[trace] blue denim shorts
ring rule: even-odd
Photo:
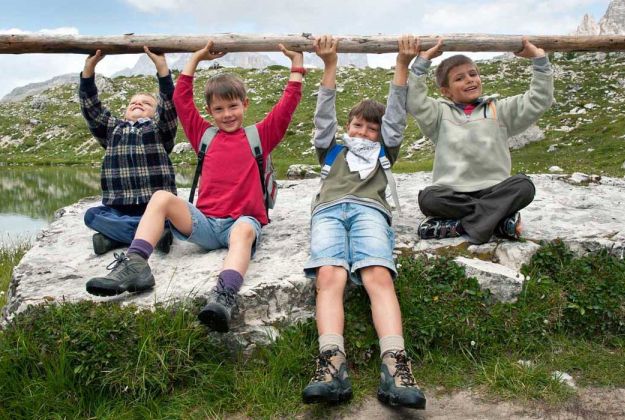
[[[354,283],[361,285],[362,281],[359,270],[366,267],[375,266],[382,266],[388,268],[393,278],[397,275],[393,255],[395,235],[388,222],[386,215],[374,208],[359,204],[351,203],[339,203],[315,213],[311,220],[311,255],[304,268],[305,274],[309,277],[315,277],[317,268],[324,266],[340,266],[346,269]]]
[[[249,216],[242,216],[236,219],[230,217],[224,218],[214,218],[206,216],[191,203],[187,203],[192,219],[192,230],[191,235],[187,236],[176,229],[172,226],[172,232],[177,239],[190,242],[198,245],[207,250],[213,250],[223,248],[228,248],[229,242],[230,234],[235,225],[239,223],[248,223],[255,229],[256,238],[252,247],[252,256],[255,254],[256,247],[260,240],[261,234],[261,226],[258,220]]]

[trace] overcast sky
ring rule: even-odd
[[[540,35],[568,34],[575,30],[586,12],[599,21],[611,0],[377,0],[327,0],[305,1],[283,0],[208,0],[102,0],[95,2],[72,0],[18,0],[2,8],[0,15],[0,33],[52,33],[82,35],[162,34],[177,35],[222,33],[226,32],[252,34],[283,34],[309,32],[313,34],[330,33],[340,35],[395,35],[405,33],[428,35],[455,33],[519,34]],[[56,75],[81,71],[85,56],[67,54],[29,54],[25,55],[0,55],[0,97],[16,87],[29,83],[46,80]],[[98,71],[108,74],[133,65],[138,56],[118,55],[106,57],[98,66]],[[368,55],[370,65],[387,65],[393,64],[394,54]]]

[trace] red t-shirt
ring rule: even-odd
[[[258,168],[243,128],[231,133],[219,131],[211,143],[204,158],[196,206],[204,215],[217,218],[251,216],[264,225],[268,223]],[[302,83],[289,81],[280,100],[262,121],[256,124],[265,158],[282,140],[302,95]],[[178,78],[173,98],[177,113],[185,133],[197,154],[203,133],[212,125],[200,116],[193,99],[193,77],[182,74]]]

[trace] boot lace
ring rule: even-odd
[[[410,360],[404,352],[395,352],[390,354],[396,359],[395,373],[393,374],[393,378],[399,376],[401,381],[402,385],[407,386],[415,386],[416,384],[415,380],[410,368]]]
[[[326,350],[319,355],[316,360],[317,364],[316,370],[314,375],[311,381],[318,382],[324,382],[327,374],[334,378],[338,372],[337,370],[331,362],[330,358],[336,354],[336,350]]]
[[[120,252],[122,253],[114,253],[114,258],[116,259],[109,264],[108,264],[106,268],[111,271],[115,270],[120,264],[124,263],[130,259],[127,256],[124,252]]]
[[[212,291],[215,295],[215,300],[219,303],[228,307],[234,306],[235,302],[235,295],[232,290],[226,287],[225,286],[222,279],[220,277],[218,280],[218,286]]]

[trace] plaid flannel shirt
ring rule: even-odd
[[[173,167],[168,155],[173,149],[177,127],[177,116],[173,101],[174,86],[171,74],[158,78],[159,86],[159,98],[154,119],[141,119],[135,122],[113,117],[108,109],[103,106],[99,99],[94,77],[80,79],[79,98],[82,113],[87,122],[90,131],[105,150],[101,173],[102,203],[106,205],[127,205],[147,203],[154,192],[158,190],[165,190],[176,194],[175,175]]]

